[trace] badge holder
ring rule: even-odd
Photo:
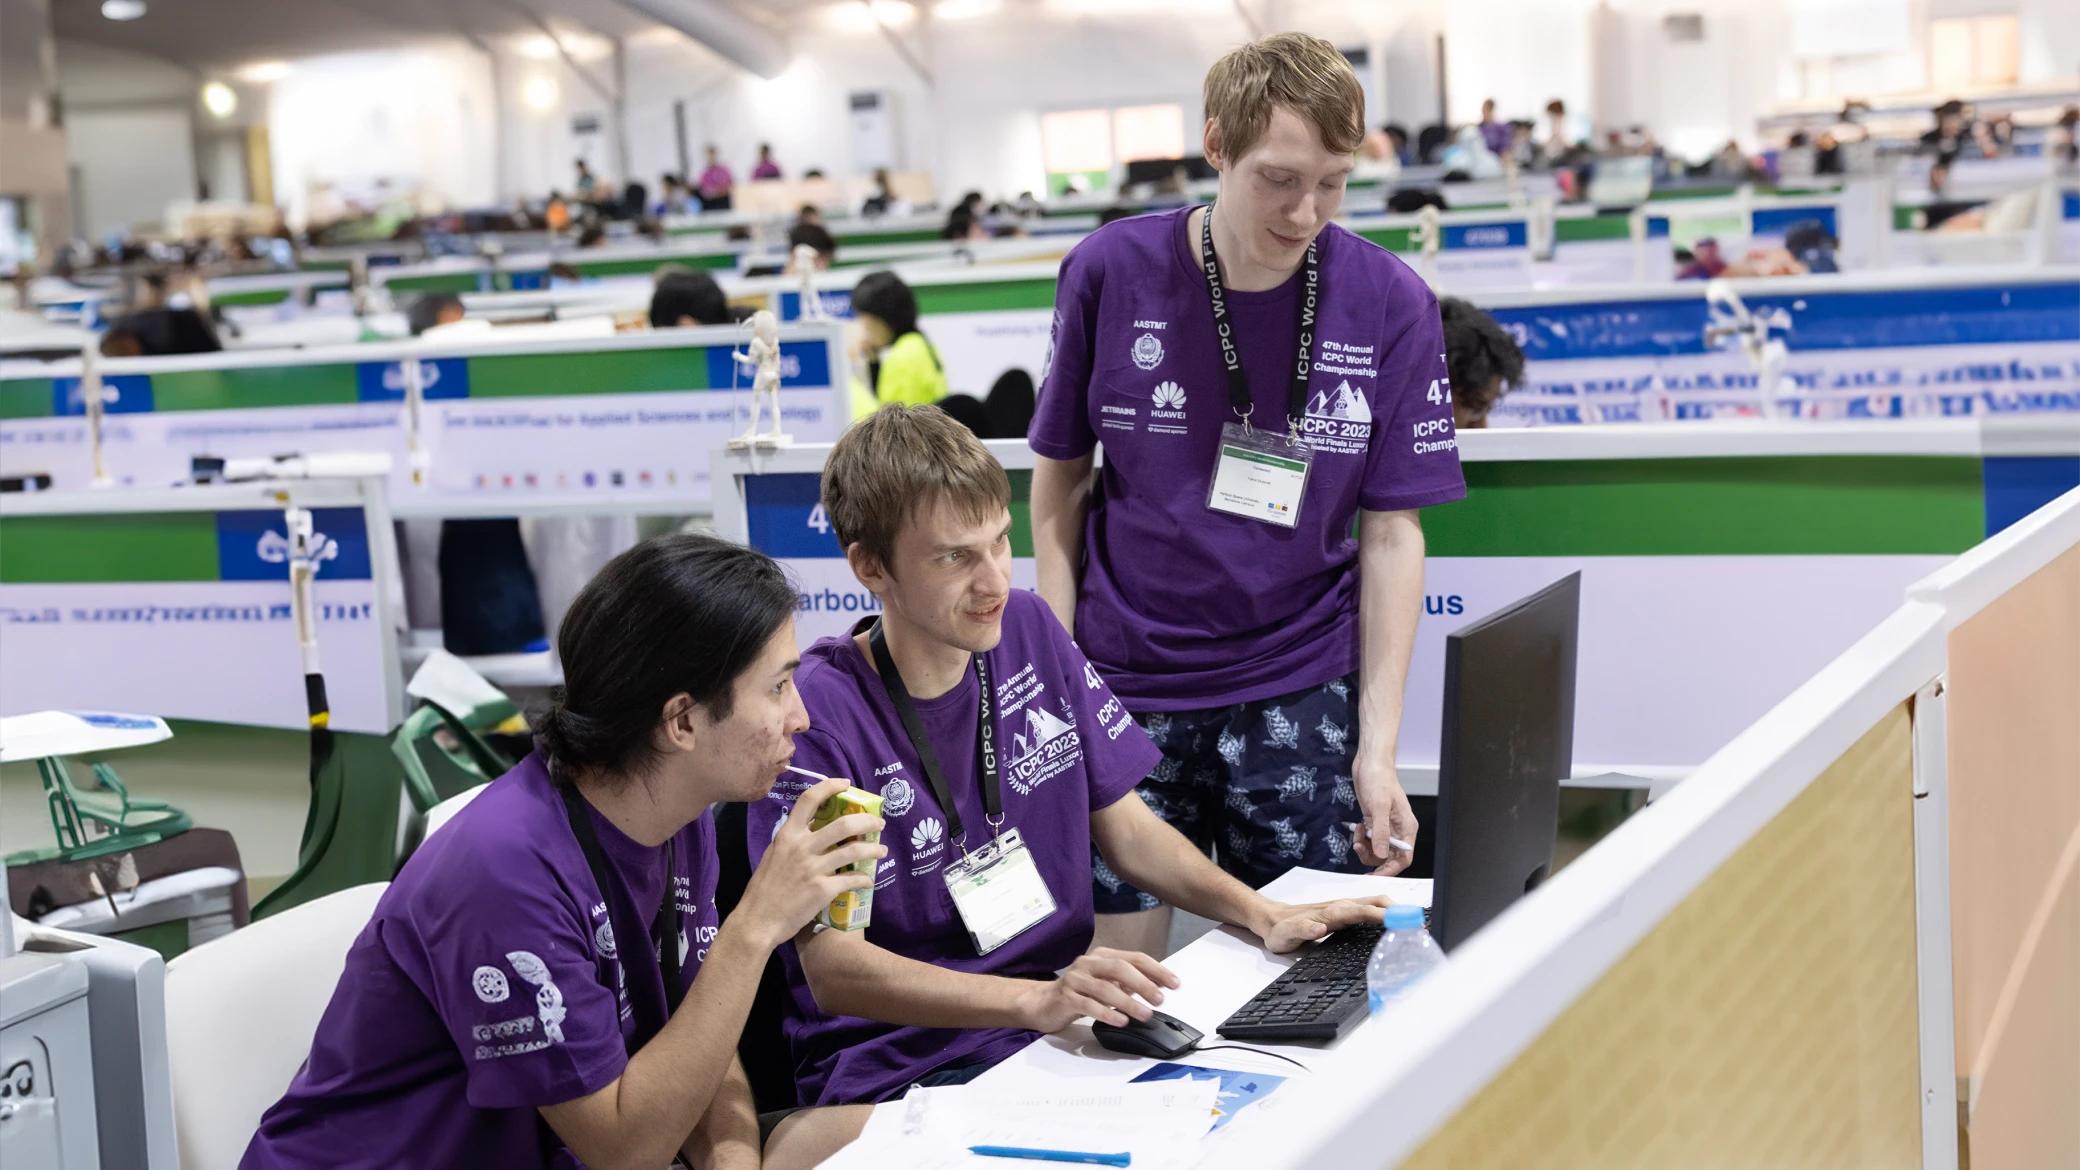
[[[1052,915],[1057,906],[1018,830],[1014,828],[997,835],[988,843],[950,864],[943,875],[950,895],[979,955],[986,955]]]
[[[1292,529],[1297,523],[1313,459],[1313,449],[1290,433],[1283,435],[1252,428],[1246,419],[1225,424],[1222,429],[1216,468],[1209,490],[1207,507],[1211,510]]]

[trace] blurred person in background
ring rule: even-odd
[[[1518,343],[1493,318],[1467,301],[1446,296],[1439,301],[1452,397],[1455,430],[1485,429],[1490,412],[1504,395],[1521,384],[1526,359]]]
[[[721,161],[717,147],[711,144],[706,147],[706,166],[699,178],[697,188],[702,209],[707,211],[728,210],[733,206],[734,175]]]
[[[918,326],[918,308],[913,290],[891,271],[876,271],[863,278],[852,292],[852,306],[861,334],[857,355],[867,371],[867,380],[854,386],[854,416],[860,417],[885,403],[898,402],[910,405],[932,405],[948,394],[948,384],[939,355]]]
[[[649,308],[648,317],[651,328],[667,328],[706,325],[732,324],[733,317],[724,292],[711,275],[704,271],[673,265],[659,271]]]
[[[758,148],[758,159],[751,172],[750,177],[752,181],[765,181],[782,179],[783,172],[773,157],[771,144],[762,142]]]

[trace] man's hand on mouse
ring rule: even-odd
[[[1079,957],[1054,980],[1032,983],[1019,993],[1018,1014],[1024,1027],[1043,1033],[1053,1033],[1086,1016],[1105,1023],[1124,1026],[1130,1019],[1146,1021],[1163,999],[1165,990],[1181,986],[1178,978],[1149,955],[1097,946]]]
[[[1383,896],[1297,905],[1266,901],[1251,929],[1272,953],[1287,953],[1345,927],[1379,922],[1386,907],[1392,905],[1391,898]]]

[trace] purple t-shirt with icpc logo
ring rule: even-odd
[[[1359,510],[1396,511],[1449,502],[1464,497],[1437,301],[1420,277],[1392,254],[1332,223],[1319,234],[1320,293],[1303,434],[1315,453],[1296,526],[1290,529],[1210,510],[1207,504],[1223,424],[1235,420],[1196,237],[1187,239],[1188,208],[1118,221],[1097,230],[1068,254],[1060,269],[1050,354],[1028,440],[1036,454],[1067,461],[1106,448],[1088,519],[1076,614],[1076,641],[1136,712],[1195,710],[1286,694],[1351,673],[1358,661],[1358,551],[1353,529]],[[1302,273],[1276,289],[1227,293],[1236,345],[1252,394],[1254,423],[1283,427],[1296,353]]]
[[[281,1101],[266,1111],[242,1168],[370,1166],[577,1166],[536,1109],[590,1095],[621,1076],[640,1018],[661,1019],[665,1000],[661,965],[647,938],[620,939],[538,752],[498,779],[420,847],[379,901],[372,919],[353,944],[304,1066]],[[704,814],[675,837],[679,941],[685,982],[697,975],[718,926],[714,896],[719,870],[712,814]],[[668,848],[641,846],[586,804],[614,882],[619,920],[648,931],[664,898]]]
[[[963,972],[1047,979],[1089,948],[1093,924],[1090,816],[1131,793],[1161,756],[1036,594],[1014,589],[1004,610],[1002,642],[986,655],[998,703],[994,712],[1004,826],[1018,829],[1058,907],[1053,915],[987,954],[978,956],[947,891],[943,871],[961,852],[872,660],[851,637],[824,639],[807,650],[795,680],[813,725],[796,739],[796,763],[820,773],[844,777],[883,798],[885,858],[879,863],[866,941],[908,958]],[[821,1013],[791,943],[780,950],[792,986],[786,1027],[803,1105],[876,1102],[896,1096],[927,1072],[949,1064],[1002,1059],[1036,1036],[1025,1030],[921,1028]],[[951,692],[917,704],[920,720],[942,766],[970,848],[990,838],[978,772],[979,680],[972,668]],[[770,798],[751,806],[747,832],[753,858],[760,856],[805,784],[783,781]]]

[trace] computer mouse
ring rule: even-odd
[[[1100,1045],[1109,1050],[1126,1054],[1165,1059],[1173,1059],[1191,1053],[1203,1037],[1202,1032],[1161,1011],[1154,1011],[1150,1019],[1144,1022],[1129,1017],[1127,1025],[1117,1026],[1100,1021],[1093,1024],[1093,1032]]]

